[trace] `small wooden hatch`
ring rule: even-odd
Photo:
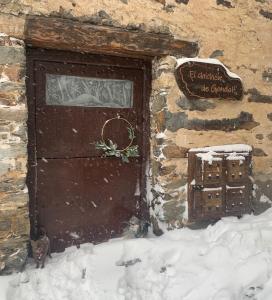
[[[251,166],[252,150],[250,146],[246,145],[225,145],[221,146],[191,149],[189,152],[188,175],[188,191],[189,221],[209,220],[218,219],[224,216],[240,216],[246,213],[250,213],[252,210],[251,202],[252,198],[252,182],[250,178],[251,172]]]

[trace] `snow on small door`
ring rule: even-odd
[[[188,192],[189,218],[191,221],[219,219],[224,216],[240,216],[246,213],[250,213],[252,210],[251,199],[252,201],[252,182],[250,177],[251,173],[251,155],[252,149],[250,145],[237,144],[199,148],[194,148],[189,150],[188,177]]]
[[[63,251],[65,247],[86,242],[100,242],[119,235],[132,215],[143,216],[146,212],[146,207],[143,201],[145,186],[144,170],[147,145],[146,132],[147,88],[150,66],[149,62],[140,60],[97,55],[78,54],[66,52],[35,49],[28,49],[27,55],[28,59],[29,149],[29,164],[28,185],[30,192],[30,207],[32,235],[38,226],[44,226],[51,241],[53,251]],[[129,121],[135,129],[136,138],[135,142],[139,147],[139,157],[130,159],[130,163],[124,163],[118,158],[101,157],[103,153],[95,148],[95,143],[101,140],[101,130],[105,121],[118,115]],[[105,138],[111,139],[121,148],[129,144],[127,125],[118,119],[111,122],[105,130]]]

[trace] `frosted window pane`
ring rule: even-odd
[[[83,77],[62,75],[46,74],[46,104],[51,105],[77,106],[94,107],[126,108],[132,107],[133,99],[133,82],[128,80],[102,79],[99,78]]]

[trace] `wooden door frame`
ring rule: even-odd
[[[81,54],[59,50],[55,51],[38,48],[28,48],[26,49],[27,61],[26,59],[27,73],[26,81],[28,112],[28,119],[27,123],[28,127],[28,164],[27,183],[30,197],[29,208],[31,228],[31,236],[32,238],[36,236],[39,225],[38,204],[38,200],[36,195],[37,191],[37,168],[36,145],[36,106],[35,95],[36,91],[35,78],[35,61],[50,61],[55,62],[59,56],[60,61],[64,54],[74,63],[87,63],[90,65],[114,66],[126,68],[133,68],[142,71],[143,77],[143,117],[144,121],[143,134],[143,153],[141,173],[141,184],[144,194],[140,203],[140,207],[141,217],[145,219],[149,219],[148,205],[146,201],[147,196],[146,185],[146,168],[149,164],[150,150],[150,119],[149,102],[151,91],[151,73],[152,63],[150,59],[129,58],[105,55],[101,58],[101,55],[88,53],[83,55]],[[101,60],[97,63],[98,58]],[[120,60],[122,60],[122,64],[120,64]]]
[[[81,22],[75,19],[71,20],[62,18],[34,16],[27,16],[25,21],[24,40],[26,44],[35,47],[54,49],[86,53],[100,53],[129,57],[148,57],[150,58],[168,55],[191,57],[197,57],[199,50],[199,46],[197,41],[188,40],[175,38],[171,33],[155,33],[138,30],[129,30],[124,27],[114,27],[95,25],[85,22]]]

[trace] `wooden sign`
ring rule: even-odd
[[[182,91],[188,99],[210,98],[242,100],[243,90],[241,79],[236,74],[232,73],[221,63],[215,59],[180,59],[178,62],[178,66],[176,69],[176,79],[179,86]]]

